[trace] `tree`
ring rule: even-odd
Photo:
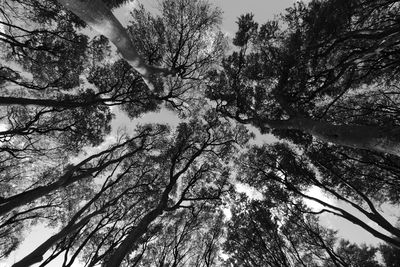
[[[163,224],[163,229],[152,235],[148,235],[144,242],[128,263],[132,266],[147,266],[152,264],[156,264],[160,266],[213,266],[217,263],[217,259],[219,244],[219,239],[221,234],[222,219],[223,215],[215,209],[217,205],[210,203],[199,206],[197,210],[183,210],[168,218],[171,221]]]
[[[242,195],[236,198],[237,203],[232,211],[232,218],[228,225],[228,232],[224,247],[229,256],[225,263],[228,266],[236,265],[245,266],[349,266],[347,262],[339,251],[335,251],[336,233],[319,225],[318,218],[314,215],[301,213],[296,207],[289,204],[271,199],[266,195],[264,200],[251,200]],[[281,218],[284,213],[285,218]],[[242,220],[244,216],[247,220]]]
[[[231,146],[233,142],[239,142],[244,139],[242,134],[232,133],[229,129],[227,124],[221,124],[216,117],[211,119],[204,127],[194,122],[188,125],[182,124],[177,134],[175,146],[168,152],[172,154],[167,183],[161,194],[156,206],[148,212],[128,234],[126,237],[111,255],[109,259],[106,263],[106,266],[119,266],[137,240],[143,236],[150,224],[165,212],[172,211],[185,206],[184,202],[192,202],[206,200],[218,199],[223,191],[225,182],[227,178],[227,172],[223,170],[218,171],[219,164],[217,160],[228,155]],[[172,204],[168,204],[169,195],[172,191],[177,182],[188,170],[189,175],[182,184],[182,191],[178,193],[177,199]],[[204,183],[201,188],[195,189],[199,179],[208,179],[211,183],[206,187]],[[209,159],[198,167],[192,167],[192,164],[199,164],[201,161],[200,156],[204,156]],[[222,183],[216,179],[218,177],[223,178]]]
[[[151,75],[156,73],[171,74],[170,70],[148,65],[142,57],[140,56],[128,35],[126,31],[120,23],[114,16],[102,0],[92,1],[78,1],[60,0],[58,2],[71,11],[99,33],[107,37],[118,49],[130,65],[144,77],[147,78]]]
[[[14,190],[9,190],[0,201],[0,211],[2,222],[0,226],[0,231],[5,232],[9,232],[17,229],[25,225],[28,221],[43,218],[47,218],[51,221],[65,220],[66,218],[60,218],[56,211],[60,212],[66,208],[70,209],[71,203],[80,201],[88,198],[93,190],[91,189],[95,180],[100,179],[113,168],[117,168],[127,160],[133,157],[140,157],[148,150],[152,150],[159,139],[166,131],[166,127],[152,127],[139,128],[136,136],[123,140],[107,149],[86,158],[74,165],[67,165],[64,170],[59,168],[54,168],[45,170],[39,179],[40,183],[35,179],[35,183],[24,188],[20,188],[13,184],[19,184],[24,177],[13,177],[16,179],[8,181],[8,185]],[[74,190],[77,194],[73,194]]]
[[[383,259],[384,262],[387,267],[390,267],[398,265],[399,263],[400,256],[399,253],[400,252],[398,248],[391,246],[383,244],[379,246],[379,250],[382,255]]]
[[[348,265],[353,266],[379,267],[381,266],[375,258],[375,255],[379,248],[369,247],[364,244],[360,246],[356,244],[351,244],[349,241],[341,240],[337,249],[337,253],[341,255],[344,258]]]
[[[307,5],[299,3],[282,16],[281,22],[287,26],[280,29],[278,21],[270,21],[260,27],[253,21],[252,16],[242,16],[239,20],[239,30],[233,42],[239,49],[226,58],[223,63],[223,71],[215,71],[210,79],[212,83],[209,87],[209,98],[215,100],[222,114],[239,122],[253,125],[265,133],[271,131],[281,136],[300,136],[305,144],[310,135],[321,141],[338,145],[390,154],[400,156],[399,150],[397,106],[397,56],[396,52],[397,42],[395,37],[399,34],[396,24],[398,6],[391,1],[333,1],[313,1]]]
[[[277,143],[270,145],[265,145],[260,147],[254,146],[246,153],[242,155],[238,165],[240,172],[240,181],[249,184],[270,195],[284,202],[296,203],[295,199],[299,197],[315,201],[324,207],[319,211],[311,212],[316,214],[325,213],[329,213],[343,218],[361,227],[376,237],[395,246],[399,246],[398,240],[370,226],[361,218],[338,205],[330,204],[325,200],[317,198],[305,192],[312,186],[315,187],[350,205],[358,211],[364,216],[384,229],[397,238],[400,234],[399,229],[381,214],[373,198],[374,192],[362,192],[364,188],[358,189],[357,183],[360,182],[357,176],[343,177],[337,173],[332,174],[330,168],[323,170],[323,172],[316,172],[316,168],[312,168],[311,162],[303,155],[299,155],[286,144]],[[306,213],[311,213],[300,206],[298,208]]]

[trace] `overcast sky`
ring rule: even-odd
[[[282,12],[287,8],[292,6],[297,0],[223,0],[209,0],[209,2],[220,8],[223,12],[223,23],[222,27],[224,31],[233,34],[236,32],[236,21],[239,16],[246,13],[253,13],[257,22],[261,23],[274,18],[274,16]],[[133,0],[126,6],[131,7],[136,6],[138,2],[142,3],[146,8],[155,10],[157,7],[157,0]],[[129,8],[124,7],[114,11],[124,25],[129,19]]]
[[[214,0],[210,2],[221,8],[224,13],[223,16],[223,29],[228,32],[232,34],[236,32],[237,27],[235,23],[238,17],[242,14],[249,13],[253,13],[255,16],[255,20],[259,23],[263,23],[266,21],[274,18],[274,16],[282,12],[287,8],[292,6],[296,1],[294,0],[247,0],[243,1],[235,0]],[[143,0],[146,1],[152,1],[150,0]]]

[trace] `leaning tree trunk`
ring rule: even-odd
[[[157,207],[146,214],[140,221],[137,226],[136,226],[129,232],[127,236],[120,245],[111,256],[109,260],[103,265],[106,267],[116,267],[120,266],[123,260],[142,236],[148,231],[148,228],[154,220],[158,218],[163,212],[163,208]]]
[[[309,134],[322,141],[350,147],[386,153],[398,156],[400,156],[400,128],[389,129],[376,126],[348,125],[337,125],[326,122],[305,118],[294,118],[284,121],[272,121],[266,120],[261,122],[263,128],[282,129],[295,129]]]
[[[60,189],[68,186],[80,180],[91,177],[95,173],[105,169],[110,166],[132,156],[139,151],[142,150],[142,147],[138,147],[138,148],[117,158],[104,162],[100,165],[89,169],[83,173],[78,174],[74,175],[75,171],[85,164],[89,162],[93,159],[100,157],[108,153],[112,153],[116,149],[121,147],[129,143],[132,139],[94,155],[90,156],[68,170],[61,176],[55,181],[47,185],[37,187],[7,198],[0,200],[0,216],[1,216],[13,210],[14,209],[27,204],[36,200],[50,193]],[[132,138],[135,139],[136,137]]]
[[[185,168],[179,172],[171,177],[168,184],[164,190],[156,207],[147,213],[139,222],[128,234],[127,236],[122,242],[116,249],[110,257],[108,261],[103,265],[106,267],[116,267],[120,266],[123,260],[140,238],[148,231],[148,227],[168,208],[168,204],[169,194],[173,188],[176,184],[177,180],[183,172]],[[172,211],[180,207],[178,206],[168,210],[168,211]],[[186,170],[190,164],[186,165],[186,166]]]
[[[34,264],[39,263],[43,260],[44,255],[56,242],[65,237],[69,234],[75,231],[88,223],[92,217],[99,214],[101,212],[97,212],[87,216],[78,223],[74,224],[69,224],[65,227],[59,232],[49,238],[39,246],[32,252],[25,257],[19,261],[13,264],[12,267],[25,267],[30,266]]]
[[[62,239],[89,223],[90,220],[94,217],[105,212],[106,209],[117,199],[124,194],[121,194],[112,200],[107,203],[96,211],[85,216],[78,222],[77,221],[80,216],[85,212],[103,195],[106,190],[116,183],[116,181],[103,188],[73,216],[68,224],[64,227],[57,233],[49,238],[21,260],[15,263],[11,267],[26,267],[42,261],[44,256],[46,252],[60,240]]]
[[[165,75],[174,74],[170,69],[148,65],[145,61],[139,54],[136,48],[132,42],[126,30],[112,13],[110,9],[100,0],[56,0],[67,9],[76,15],[85,22],[92,28],[109,39],[117,48],[123,57],[134,69],[140,73],[151,90],[154,90],[154,86],[149,79],[154,74],[160,74]]]

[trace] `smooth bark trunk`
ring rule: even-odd
[[[140,73],[151,90],[155,88],[149,79],[152,75],[157,74],[165,75],[174,74],[170,69],[148,65],[143,58],[139,55],[126,30],[112,13],[110,9],[100,0],[57,0],[60,4],[83,20],[93,29],[106,37],[115,45],[122,56],[134,69]]]
[[[19,97],[8,97],[0,96],[0,106],[15,105],[28,106],[30,105],[47,107],[62,108],[74,108],[88,106],[99,103],[105,101],[102,99],[98,99],[87,101],[78,101],[64,100],[42,99],[21,98]]]
[[[400,156],[400,128],[386,129],[381,127],[354,125],[335,125],[327,122],[319,121],[307,118],[294,118],[284,121],[263,121],[261,126],[276,129],[293,129],[302,131],[311,135],[322,141],[350,147],[386,153],[398,156]]]

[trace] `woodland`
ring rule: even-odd
[[[131,11],[128,26],[123,26],[112,11],[125,4],[127,0],[0,0],[0,266],[50,266],[61,259],[61,267],[99,266],[108,267],[124,266],[195,267],[225,266],[316,267],[400,267],[400,222],[389,218],[382,208],[385,204],[399,210],[400,198],[400,0],[316,0],[296,3],[273,20],[257,23],[252,14],[244,14],[237,19],[237,32],[231,38],[221,30],[223,12],[207,0],[159,0],[157,12],[150,12],[141,5]],[[327,215],[340,218],[379,240],[378,245],[356,243],[350,236],[341,236],[338,228],[321,223],[321,217]],[[36,224],[53,230],[46,240],[17,258],[10,258]],[[177,127],[167,123],[133,123],[148,114],[168,110],[180,118]],[[273,141],[256,142],[253,131],[257,131]],[[238,192],[237,184],[247,185],[248,192]],[[312,194],[315,189],[335,201]],[[319,204],[317,209],[308,205],[309,201]]]

